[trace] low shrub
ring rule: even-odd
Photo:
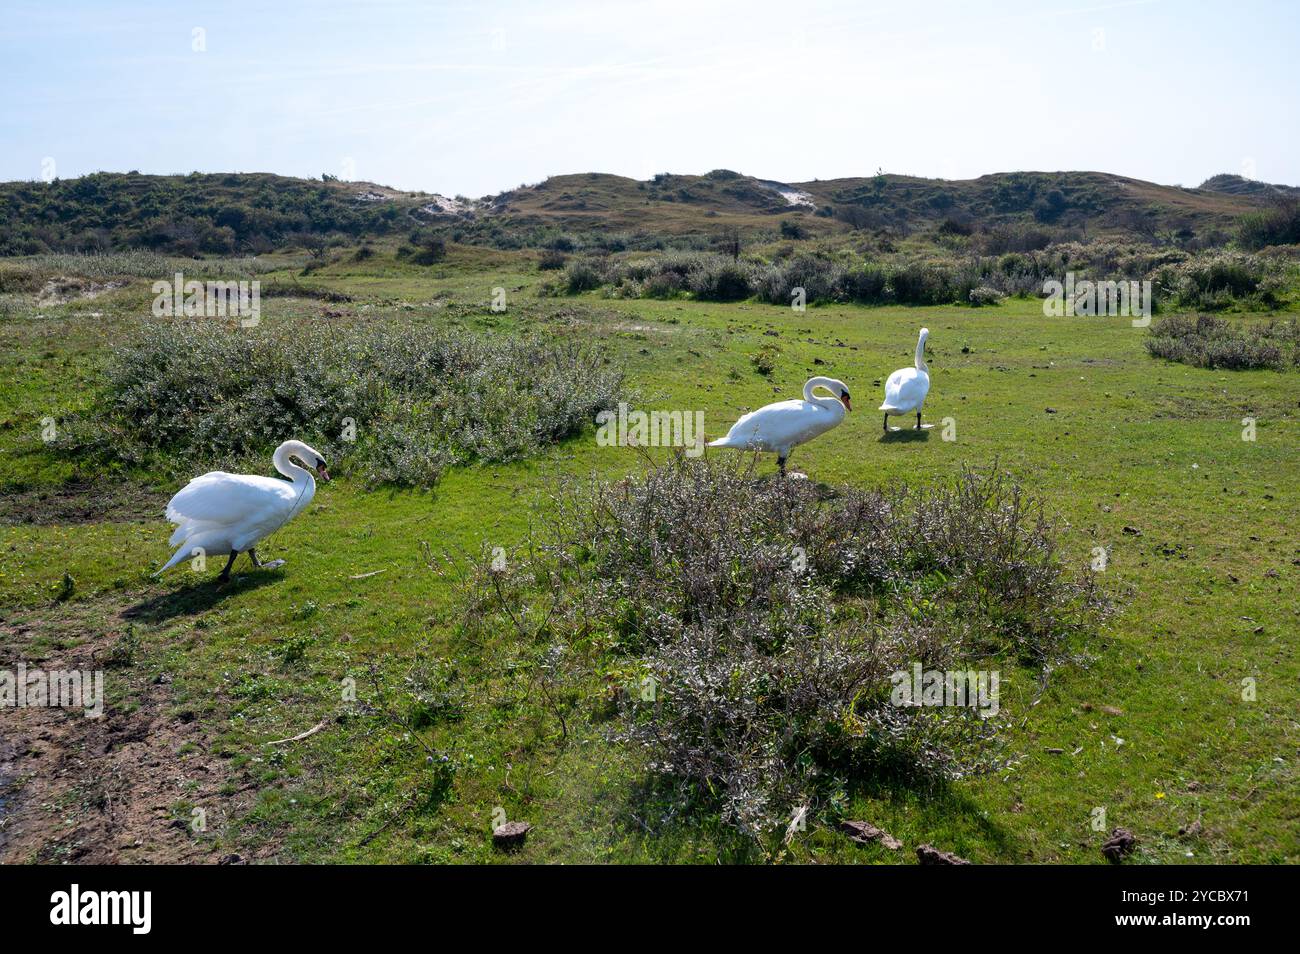
[[[1241,218],[1238,231],[1238,241],[1244,248],[1257,249],[1273,245],[1300,244],[1300,200],[1293,195],[1276,199],[1270,207],[1262,211],[1249,213]]]
[[[1266,261],[1254,255],[1227,252],[1204,256],[1198,256],[1157,270],[1157,281],[1181,307],[1209,310],[1218,310],[1230,306],[1237,301],[1254,297],[1271,298],[1271,294],[1260,294],[1269,288],[1266,283],[1271,271]]]
[[[975,236],[976,245],[984,255],[999,255],[1008,252],[1018,252],[1037,251],[1047,248],[1054,240],[1054,234],[1047,229],[1031,226],[1007,225],[994,228]]]
[[[745,264],[733,261],[721,256],[711,256],[702,260],[699,267],[691,271],[687,279],[690,291],[697,297],[703,300],[724,302],[744,300],[753,294],[751,269]]]
[[[590,260],[571,262],[565,270],[565,282],[569,293],[577,293],[598,288],[602,283],[602,274]]]
[[[883,266],[869,263],[845,270],[842,277],[844,297],[851,301],[863,304],[883,304],[889,300],[888,270]]]
[[[422,240],[410,257],[412,263],[424,266],[435,264],[443,261],[446,257],[446,246],[443,239],[436,237],[430,237]]]
[[[78,451],[91,451],[130,464],[160,451],[173,469],[261,458],[286,438],[300,438],[377,482],[430,486],[447,465],[468,461],[515,459],[580,431],[600,410],[617,405],[622,372],[585,344],[536,338],[484,337],[397,320],[370,323],[277,321],[246,330],[209,319],[147,321],[133,340],[115,350],[97,415],[71,429]]]
[[[757,270],[754,281],[756,297],[773,304],[790,304],[795,289],[803,288],[807,303],[835,301],[843,295],[844,266],[823,257],[799,254]]]
[[[876,492],[755,476],[751,464],[678,458],[636,479],[571,487],[558,493],[555,522],[519,564],[500,572],[483,567],[471,585],[465,625],[476,633],[498,632],[512,620],[543,620],[547,653],[583,661],[586,691],[616,701],[617,737],[644,754],[648,771],[668,787],[672,815],[705,806],[768,851],[779,850],[779,839],[797,808],[834,819],[852,784],[873,778],[932,780],[1000,765],[995,734],[1003,719],[981,717],[973,708],[909,706],[890,699],[893,676],[914,666],[950,671],[1023,663],[1042,672],[1075,656],[1077,638],[1096,629],[1110,605],[1088,569],[1068,570],[1057,548],[1058,529],[1015,483],[995,469],[986,475],[969,471],[934,489]]]
[[[642,293],[644,297],[662,299],[676,297],[685,289],[685,282],[683,278],[674,272],[668,271],[649,277],[642,286]]]
[[[965,301],[970,289],[960,287],[960,281],[954,271],[945,267],[928,263],[912,262],[893,269],[890,276],[890,291],[891,299],[901,304],[920,305],[937,305]]]
[[[968,296],[968,300],[971,305],[976,307],[996,304],[1000,302],[1004,296],[998,289],[987,286],[979,286],[971,290]]]
[[[1144,342],[1148,352],[1154,356],[1198,367],[1237,370],[1265,368],[1280,370],[1295,368],[1300,361],[1300,327],[1294,319],[1254,324],[1229,321],[1209,315],[1189,316],[1176,315],[1159,319],[1151,328]]]
[[[543,271],[552,270],[559,270],[564,268],[567,262],[567,257],[562,250],[551,249],[543,252],[539,259],[538,268]]]

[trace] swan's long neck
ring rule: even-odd
[[[292,447],[287,443],[277,448],[273,456],[273,463],[278,472],[291,479],[296,486],[306,485],[314,489],[315,480],[310,470],[301,466],[290,457]]]
[[[925,336],[921,335],[918,339],[915,355],[915,366],[918,370],[928,373],[928,369],[924,357],[924,351],[926,340]]]
[[[838,397],[819,397],[814,394],[814,389],[819,386],[836,393],[837,382],[825,377],[814,377],[806,382],[803,389],[803,397],[805,401],[818,405],[829,410],[837,410],[843,413],[844,407]]]

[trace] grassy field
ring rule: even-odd
[[[5,294],[0,321],[0,661],[106,664],[110,714],[100,726],[58,711],[0,725],[0,858],[6,861],[243,859],[297,861],[594,862],[758,860],[753,849],[710,816],[662,818],[644,792],[639,754],[613,742],[584,699],[562,737],[507,634],[486,643],[466,640],[452,557],[517,546],[546,515],[561,477],[621,477],[647,466],[635,450],[597,446],[593,430],[518,463],[455,468],[429,492],[370,487],[354,474],[322,486],[309,510],[269,540],[261,556],[289,561],[281,570],[257,571],[243,561],[228,588],[186,570],[151,580],[168,553],[162,506],[181,481],[158,471],[101,475],[41,443],[41,422],[90,408],[109,350],[150,307],[148,278],[98,294],[39,304],[36,293]],[[335,263],[302,280],[352,297],[331,307],[380,321],[391,315],[497,333],[527,330],[597,341],[625,365],[640,407],[703,411],[708,436],[719,437],[743,410],[795,394],[812,373],[842,378],[852,389],[855,409],[842,426],[792,454],[791,466],[819,482],[871,487],[942,482],[966,464],[1006,469],[1065,522],[1067,555],[1081,563],[1107,548],[1106,582],[1122,609],[1086,646],[1090,660],[1054,671],[1044,687],[1023,670],[1004,672],[1002,709],[1013,716],[1011,769],[934,788],[863,784],[845,817],[867,819],[904,841],[905,852],[856,845],[831,828],[813,824],[791,842],[788,861],[909,862],[924,841],[979,862],[1103,863],[1094,810],[1139,835],[1134,862],[1300,862],[1298,625],[1300,376],[1293,372],[1204,370],[1153,360],[1127,318],[1044,318],[1039,301],[1012,299],[992,308],[816,307],[803,312],[757,303],[539,298],[535,254],[452,248],[446,263],[431,268],[397,265],[385,254],[363,264]],[[883,437],[877,407],[888,372],[909,363],[919,326],[930,327],[929,432]],[[414,665],[435,670],[439,717],[415,728],[386,717]],[[512,856],[493,851],[490,829],[503,817],[534,823],[527,847]],[[263,300],[263,322],[322,312],[318,299],[280,296]],[[750,356],[768,344],[780,349],[769,377],[758,373]],[[298,263],[286,261],[262,281],[293,280]],[[507,289],[506,311],[488,308],[495,287]],[[343,700],[346,679],[356,680],[356,703]],[[268,745],[325,723],[301,741]],[[1254,440],[1243,440],[1245,417],[1255,418]]]

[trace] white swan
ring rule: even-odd
[[[915,354],[915,367],[896,370],[887,379],[885,387],[885,400],[878,410],[884,411],[884,431],[888,433],[888,417],[908,414],[915,410],[917,417],[916,429],[921,429],[921,410],[930,386],[930,379],[924,357],[924,347],[930,331],[926,328],[921,328]]]
[[[314,496],[316,484],[311,472],[290,458],[294,457],[315,469],[323,481],[330,478],[321,454],[302,442],[290,439],[279,446],[272,457],[276,471],[290,478],[289,482],[269,477],[211,472],[193,479],[170,500],[166,512],[167,520],[178,525],[168,544],[180,547],[155,577],[191,556],[230,555],[218,579],[226,582],[238,554],[247,550],[255,566],[271,568],[283,565],[283,559],[262,564],[255,552],[255,544],[282,526],[307,506]]]
[[[708,447],[725,447],[778,453],[779,470],[784,474],[787,457],[793,447],[807,442],[838,425],[851,408],[849,391],[842,381],[825,377],[813,377],[804,384],[802,400],[789,400],[766,405],[739,418],[724,437],[709,443]],[[820,386],[836,396],[830,398],[816,397],[812,391]]]

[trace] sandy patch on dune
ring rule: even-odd
[[[107,292],[123,287],[126,283],[122,281],[111,281],[100,284],[83,278],[62,276],[48,280],[37,296],[37,306],[47,307],[65,304],[75,299],[91,300]]]

